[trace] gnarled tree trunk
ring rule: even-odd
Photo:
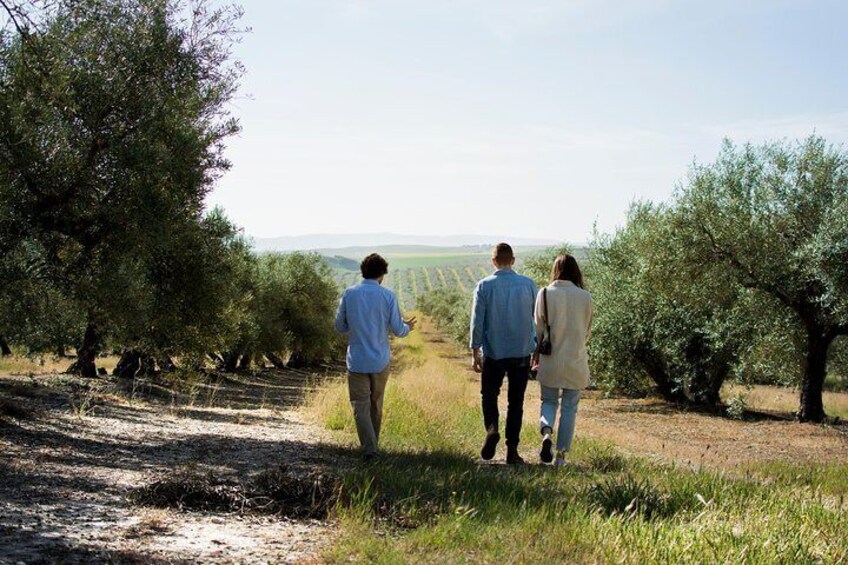
[[[100,350],[100,336],[94,324],[88,323],[84,336],[83,343],[77,352],[77,360],[65,371],[70,374],[77,374],[86,378],[97,378],[97,372],[95,362],[96,358]]]
[[[123,378],[133,378],[143,376],[155,376],[159,371],[156,358],[151,355],[135,349],[132,349],[123,351],[120,359],[113,372],[113,375]]]
[[[0,356],[7,356],[12,354],[10,347],[4,338],[0,335]]]
[[[246,371],[250,369],[252,363],[252,359],[251,355],[246,354],[241,356],[238,365],[238,370]]]
[[[638,348],[637,356],[645,370],[655,383],[658,391],[663,398],[670,402],[681,403],[685,403],[687,400],[683,387],[676,383],[669,374],[667,364],[661,353],[657,351],[650,345],[644,344]]]
[[[134,378],[138,373],[140,366],[140,358],[141,354],[136,350],[124,350],[113,372],[113,375],[122,378]]]
[[[221,357],[223,362],[222,369],[227,372],[236,372],[238,367],[238,363],[241,357],[241,352],[237,351],[228,351],[221,353]]]
[[[828,349],[834,338],[815,326],[808,326],[807,339],[807,349],[804,362],[804,372],[802,377],[800,405],[798,416],[798,421],[818,423],[823,422],[825,418],[822,395],[827,369],[827,361]]]
[[[729,374],[731,369],[728,362],[712,348],[708,340],[704,335],[697,334],[688,342],[685,352],[688,364],[692,369],[692,373],[685,391],[688,400],[694,404],[704,406],[716,406],[720,401],[720,391],[724,382]]]
[[[270,352],[265,352],[265,356],[272,364],[276,369],[285,369],[285,363],[283,359],[279,357],[276,353]]]

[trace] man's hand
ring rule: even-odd
[[[404,321],[409,327],[411,332],[415,327],[417,323],[417,321],[415,317],[413,317],[408,320],[404,320]]]
[[[472,349],[472,369],[478,373],[482,373],[483,367],[483,361],[481,353],[479,348]]]

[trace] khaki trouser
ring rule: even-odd
[[[348,380],[350,401],[352,406],[358,435],[364,454],[369,455],[376,454],[381,425],[384,393],[389,374],[388,368],[381,373],[348,373]]]

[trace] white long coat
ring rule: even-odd
[[[540,355],[537,380],[542,384],[549,387],[582,390],[588,386],[590,376],[588,362],[587,342],[590,336],[593,311],[592,299],[590,293],[576,286],[570,281],[556,280],[547,287],[547,306],[551,331],[552,355]],[[544,308],[541,289],[537,296],[535,307],[535,319],[536,333],[540,342],[545,331]]]

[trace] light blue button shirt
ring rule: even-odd
[[[363,373],[378,373],[387,368],[391,357],[388,338],[389,329],[397,337],[403,337],[409,334],[410,328],[403,320],[395,294],[390,290],[383,287],[375,280],[365,279],[361,283],[348,288],[344,292],[340,301],[335,320],[335,327],[339,332],[348,334],[347,367],[350,372]]]
[[[534,351],[536,342],[534,322],[534,307],[537,290],[535,284],[530,278],[517,274],[512,269],[507,268],[497,270],[491,275],[479,281],[475,289],[472,308],[471,333],[471,348],[482,347],[484,356],[496,359],[515,358],[528,356]]]

